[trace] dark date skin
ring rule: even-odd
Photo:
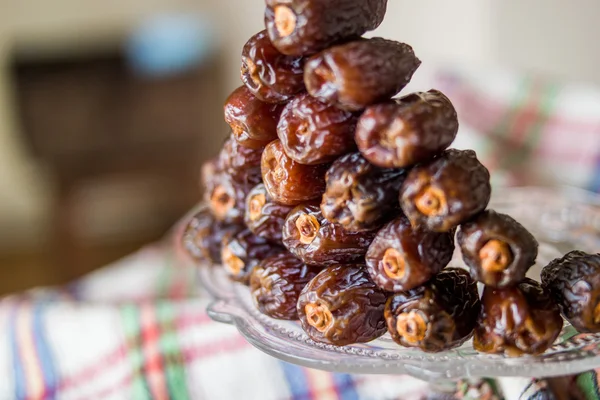
[[[250,276],[253,270],[261,261],[270,256],[281,252],[285,249],[281,247],[273,244],[263,238],[256,236],[249,229],[244,229],[236,234],[226,236],[223,240],[221,250],[221,255],[222,263],[230,279],[245,284],[249,284]]]
[[[261,161],[262,151],[259,149],[254,149],[243,146],[235,140],[232,135],[224,144],[219,156],[219,160],[222,171],[228,174],[236,182],[249,185],[255,185],[261,182]]]
[[[244,221],[247,227],[256,235],[275,243],[281,244],[282,240],[282,231],[287,216],[294,206],[286,206],[274,202],[267,192],[264,184],[258,184],[248,195],[246,201],[246,208]]]
[[[333,44],[341,42],[354,37],[358,37],[380,25],[384,18],[387,6],[387,0],[266,0],[265,23],[269,36],[273,44],[280,52],[290,55],[308,55],[329,47]]]
[[[371,341],[383,335],[386,331],[386,326],[383,314],[387,295],[374,284],[362,266],[352,265],[335,265],[322,271],[305,286],[298,300],[297,310],[303,328],[310,338],[317,342],[325,343],[340,346],[356,343],[363,343]]]
[[[524,354],[537,355],[546,351],[554,342],[561,332],[563,323],[558,306],[554,302],[550,292],[544,289],[538,282],[526,278],[515,287],[503,289],[485,288],[482,299],[482,307],[475,330],[473,345],[477,351],[493,354],[504,354],[510,357],[516,357]]]
[[[253,271],[250,278],[250,289],[255,304],[260,312],[273,318],[285,320],[298,320],[297,305],[298,299],[302,290],[322,269],[321,267],[309,266],[303,263],[288,252],[280,252],[263,260]]]
[[[397,292],[411,290],[425,283],[447,266],[451,259],[455,248],[453,232],[441,233],[412,228],[411,224],[405,216],[401,216],[387,224],[379,230],[366,255],[367,270],[375,283],[384,290],[391,292]]]
[[[245,45],[242,52],[241,78],[246,86],[256,97],[265,102],[272,103],[284,103],[290,100],[299,93],[305,90],[303,77],[304,69],[304,58],[300,56],[288,56],[281,53],[273,46],[266,30],[255,34]]]
[[[351,153],[341,157],[332,164],[326,175],[327,186],[321,202],[321,209],[326,219],[341,226],[348,231],[357,232],[375,230],[398,214],[398,192],[406,177],[406,171],[401,169],[382,169],[371,164],[358,153]]]
[[[368,107],[360,118],[356,132],[356,142],[360,151],[367,160],[378,166],[386,168],[403,168],[430,160],[451,145],[456,137],[459,125],[456,112],[450,100],[442,93],[433,89],[427,92],[414,93],[392,101]]]
[[[225,120],[232,129],[235,140],[245,147],[256,149],[263,149],[268,143],[277,138],[277,126],[283,105],[267,103],[262,101],[255,97],[247,87],[243,86],[235,90],[226,101],[224,107]]]
[[[478,214],[486,208],[491,196],[490,173],[478,160],[474,151],[450,149],[443,152],[431,162],[414,167],[408,175],[400,193],[400,199],[401,207],[413,226],[420,227],[439,232],[449,231]]]
[[[245,210],[245,198],[254,185],[247,183],[242,183],[234,181],[232,177],[224,172],[220,172],[212,178],[210,184],[206,187],[205,194],[205,199],[212,213],[216,220],[227,223],[239,224],[243,222]]]
[[[261,165],[263,181],[268,193],[275,202],[285,205],[295,205],[318,198],[325,191],[325,174],[329,165],[325,164],[311,166],[298,163],[290,158],[285,152],[282,143],[278,140],[270,143],[263,152]]]
[[[600,333],[600,254],[589,254],[582,251],[572,251],[563,257],[554,260],[542,270],[541,278],[543,286],[547,289],[558,304],[565,318],[580,332]]]
[[[375,236],[375,232],[351,232],[344,229],[339,225],[331,223],[323,217],[318,203],[299,205],[291,211],[286,220],[283,229],[283,243],[289,251],[304,262],[311,265],[328,265],[362,263],[368,248]]]
[[[409,45],[380,38],[363,39],[330,48],[309,58],[306,63],[304,77],[306,86],[310,95],[324,102],[349,111],[358,111],[377,103],[388,100],[395,95],[410,82],[412,76],[419,66],[420,62]]]
[[[470,269],[472,277],[488,286],[499,288],[514,286],[523,280],[527,272],[535,262],[538,252],[538,243],[531,233],[514,219],[507,215],[498,213],[492,210],[488,210],[479,214],[473,219],[461,225],[457,238],[459,244],[461,248],[463,260]]]
[[[441,272],[425,285],[409,291],[397,293],[388,299],[385,309],[385,316],[388,328],[393,340],[402,346],[417,348],[430,353],[440,352],[458,347],[471,337],[481,306],[476,284],[465,270],[454,268],[448,268]]]
[[[282,112],[277,129],[279,137],[287,155],[298,163],[313,165],[331,162],[339,156],[347,153],[355,149],[354,135],[358,117],[354,114],[326,104],[306,94],[298,97],[291,101]]]

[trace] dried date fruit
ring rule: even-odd
[[[375,283],[381,288],[390,292],[406,291],[417,287],[425,283],[447,266],[451,259],[455,248],[453,233],[449,232],[440,233],[413,228],[405,216],[401,216],[387,224],[379,230],[366,255],[367,270]]]
[[[281,243],[282,239],[282,231],[287,216],[294,206],[286,206],[274,202],[268,194],[264,184],[258,184],[248,195],[246,201],[245,224],[254,234],[275,243]]]
[[[260,100],[253,95],[247,87],[243,86],[234,91],[226,101],[224,108],[225,120],[232,129],[235,140],[244,146],[256,149],[263,149],[268,143],[277,138],[277,126],[283,105],[266,103]]]
[[[305,90],[303,77],[304,69],[304,58],[297,56],[288,56],[281,53],[273,46],[265,29],[254,36],[245,44],[242,54],[241,78],[248,89],[260,100],[271,103],[284,103],[290,100],[297,94]]]
[[[280,141],[277,140],[270,143],[263,152],[261,165],[263,181],[267,191],[273,200],[278,203],[286,205],[297,205],[303,202],[315,199],[321,196],[325,189],[325,174],[329,165],[325,164],[311,166],[298,163],[287,156]]]
[[[345,229],[354,232],[373,230],[378,228],[398,213],[398,192],[406,177],[406,171],[402,169],[382,169],[371,164],[358,153],[352,153],[341,157],[332,164],[326,175],[327,187],[322,199],[321,209],[325,218],[334,223],[339,224]]]
[[[500,288],[517,285],[524,277],[526,273],[535,262],[538,250],[538,243],[531,233],[515,220],[508,215],[497,213],[492,210],[488,210],[461,225],[457,238],[459,244],[461,248],[463,260],[470,269],[472,277],[488,286]]]
[[[249,229],[245,229],[234,235],[229,235],[224,238],[221,249],[221,255],[222,263],[228,275],[232,280],[246,284],[249,284],[250,275],[255,267],[264,259],[272,255],[283,251],[283,248],[272,244],[265,239],[254,235]]]
[[[353,265],[335,265],[322,271],[305,286],[299,298],[297,308],[304,331],[315,341],[340,346],[356,343],[362,343],[371,341],[386,333],[386,327],[383,313],[387,295],[371,281],[363,266]]]
[[[360,36],[366,32],[377,28],[383,20],[387,6],[387,0],[266,0],[267,7],[265,13],[265,24],[270,38],[274,46],[284,54],[295,55],[306,55],[314,53],[346,39]]]
[[[541,275],[542,283],[556,301],[566,319],[580,332],[588,332],[595,333],[600,332],[600,254],[589,254],[582,251],[572,251],[561,258],[553,260],[549,265],[544,268]]]
[[[370,244],[375,236],[376,232],[348,232],[339,225],[329,222],[323,217],[318,203],[300,205],[292,210],[286,219],[283,229],[283,243],[290,252],[307,264],[316,265],[352,264],[364,261],[364,257]]]
[[[249,148],[243,146],[231,137],[224,144],[219,156],[220,160],[220,165],[223,171],[229,175],[235,181],[244,184],[255,185],[261,182],[261,162],[262,150]]]
[[[205,197],[211,211],[217,220],[228,223],[242,223],[245,211],[245,200],[247,195],[253,187],[251,184],[235,182],[231,176],[222,172],[213,177],[206,188]]]
[[[310,95],[324,102],[349,111],[359,111],[370,105],[390,99],[409,83],[420,62],[409,45],[380,38],[360,40],[333,47],[311,57],[306,62],[304,79],[308,91]]]
[[[299,163],[312,165],[325,163],[333,161],[339,156],[347,153],[355,149],[354,135],[358,118],[355,114],[347,112],[321,102],[306,94],[294,99],[286,106],[281,115],[277,129],[279,138],[288,156]]]
[[[457,268],[448,268],[441,272],[425,285],[409,291],[397,293],[388,299],[385,309],[385,316],[389,331],[394,341],[402,346],[418,348],[426,352],[438,352],[458,347],[471,337],[481,306],[476,283],[465,270]]]
[[[215,185],[214,181],[218,178],[219,174],[221,173],[222,167],[220,163],[220,157],[216,156],[204,162],[201,167],[201,174],[200,181],[203,191],[205,191],[209,188],[213,188]]]
[[[193,216],[185,228],[183,236],[183,245],[189,255],[197,262],[208,262],[214,264],[221,264],[221,244],[225,236],[233,235],[242,230],[242,226],[237,224],[227,224],[216,220],[211,213],[209,209],[203,209]]]
[[[456,112],[450,100],[443,94],[436,90],[411,94],[390,102],[375,105],[367,108],[359,120],[356,132],[356,142],[360,151],[367,160],[378,166],[388,168],[399,168],[406,167],[429,160],[447,148],[454,140],[457,134],[459,125]]]
[[[449,231],[484,210],[489,202],[491,194],[490,175],[488,171],[478,160],[474,151],[450,149],[445,151],[429,163],[416,166],[409,174],[401,190],[400,201],[403,211],[415,227],[421,227],[436,231]]]
[[[504,289],[497,289],[490,287],[485,287],[482,299],[482,307],[475,330],[473,345],[477,351],[494,354],[503,354],[513,357],[529,354],[535,355],[543,353],[551,346],[561,332],[563,321],[560,315],[559,307],[554,303],[549,291],[545,289],[537,282],[526,277],[518,286]]]
[[[260,312],[273,318],[287,320],[298,320],[297,305],[298,299],[302,290],[323,268],[306,265],[289,253],[284,251],[267,258],[254,268],[250,278],[251,293],[255,304]]]

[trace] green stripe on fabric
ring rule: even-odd
[[[163,361],[169,394],[171,399],[180,400],[186,400],[190,399],[186,378],[185,363],[174,320],[175,314],[172,304],[165,302],[159,302],[156,307],[156,313],[158,320],[161,334],[159,344],[160,352],[163,357]]]
[[[578,388],[580,388],[584,395],[587,400],[596,400],[600,399],[600,394],[599,396],[598,390],[597,375],[595,371],[591,371],[579,375],[576,380]]]
[[[139,308],[134,305],[125,305],[122,309],[122,316],[123,318],[129,358],[132,369],[132,379],[131,383],[132,399],[151,399],[148,383],[142,369],[144,363],[144,359],[140,337],[141,333],[140,318],[140,313]]]
[[[501,118],[501,122],[495,127],[491,131],[495,136],[504,137],[511,132],[516,119],[520,114],[523,107],[528,101],[534,87],[532,79],[525,76],[517,87],[505,116]]]

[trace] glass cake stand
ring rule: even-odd
[[[600,367],[600,334],[579,334],[567,323],[555,345],[541,356],[512,358],[481,354],[472,349],[471,340],[455,350],[434,354],[429,354],[416,350],[400,347],[387,335],[369,343],[339,347],[314,342],[302,330],[297,322],[279,321],[260,314],[254,306],[247,287],[228,281],[221,268],[207,267],[199,270],[200,282],[214,298],[207,311],[210,317],[217,321],[234,325],[249,342],[264,352],[282,360],[307,367],[335,372],[367,374],[407,374],[420,379],[440,384],[471,377],[532,377],[543,378],[574,374]],[[569,188],[516,188],[497,190],[489,207],[511,215],[533,232],[540,244],[538,263],[530,271],[529,276],[538,280],[541,268],[551,260],[573,249],[579,249],[590,252],[600,252],[600,196]],[[462,262],[457,251],[451,265],[460,266]]]

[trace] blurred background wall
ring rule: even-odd
[[[148,183],[148,178],[121,179],[131,168],[165,158],[170,150],[177,159],[177,145],[168,150],[169,138],[178,137],[180,147],[192,146],[197,158],[184,163],[189,174],[205,159],[214,153],[227,133],[219,109],[228,92],[239,85],[239,51],[249,36],[262,29],[263,0],[110,0],[99,2],[72,0],[40,1],[0,0],[0,268],[22,271],[18,282],[0,286],[0,291],[17,289],[39,283],[56,283],[85,272],[160,236],[199,194],[195,187],[180,188],[166,197],[164,183]],[[600,83],[600,56],[595,43],[600,31],[596,18],[600,13],[600,3],[593,0],[562,1],[558,0],[458,0],[450,2],[435,0],[390,0],[388,16],[375,34],[410,43],[426,66],[447,64],[472,68],[503,68],[523,70],[567,80]],[[155,33],[147,23],[159,15],[172,16],[170,28],[182,21],[197,21],[170,39],[187,42],[187,66],[165,74],[129,71],[131,64],[149,62],[143,46],[157,39],[168,51],[169,30],[162,25],[164,36]],[[68,172],[83,168],[78,164],[100,155],[128,158],[110,148],[111,143],[118,148],[120,137],[138,129],[128,144],[141,155],[138,162],[123,165],[123,170],[108,171],[104,175],[119,179],[98,179],[100,167],[86,175],[77,176],[77,193],[68,189],[66,217],[55,206],[61,195],[61,172],[75,182]],[[47,274],[35,275],[55,248],[57,218],[65,221],[66,229],[77,227],[64,240],[82,240],[98,247],[98,257],[71,261],[81,267],[63,275],[46,266]],[[109,119],[111,123],[89,135],[84,144],[95,143],[84,151],[62,137],[65,127],[54,133],[45,118],[76,130]],[[110,101],[75,110],[77,91],[83,88],[99,96],[113,96],[123,102],[120,110],[110,109]],[[131,122],[134,112],[159,114],[151,125],[158,139],[146,140],[143,122]],[[108,252],[106,237],[118,243],[128,243]],[[70,93],[52,92],[52,84],[70,87]],[[68,98],[67,111],[55,117],[60,103]],[[193,186],[192,176],[183,178],[180,185]],[[200,40],[203,50],[193,49],[193,38]],[[64,165],[66,147],[71,152],[70,164]],[[97,116],[85,114],[90,109],[104,113]],[[69,126],[69,116],[82,120]],[[88,254],[86,246],[79,246],[79,253]],[[81,83],[67,80],[79,75]],[[109,131],[102,142],[102,129]],[[181,198],[171,203],[177,191]],[[117,112],[121,119],[111,119]]]

